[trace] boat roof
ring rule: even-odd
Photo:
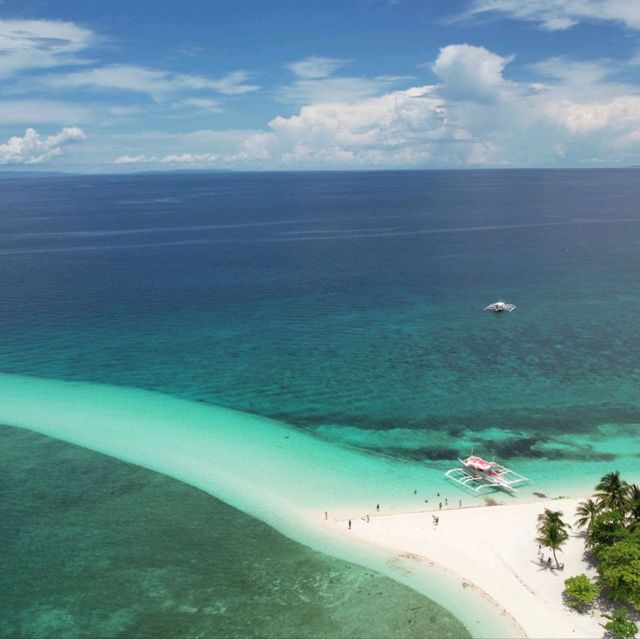
[[[492,463],[478,456],[473,455],[464,460],[465,465],[470,465],[478,469],[484,470],[488,470],[492,467]]]

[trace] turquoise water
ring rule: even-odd
[[[0,271],[2,275],[0,371],[142,388],[276,418],[327,441],[414,463],[439,476],[457,455],[470,450],[506,461],[534,479],[533,489],[561,494],[579,485],[593,485],[600,474],[614,467],[637,473],[640,363],[636,329],[640,308],[637,277],[640,185],[636,170],[620,171],[514,171],[93,177],[4,180],[0,219]],[[499,296],[519,305],[513,314],[496,316],[480,310]]]
[[[464,637],[469,635],[448,613],[411,590],[372,571],[331,558],[290,541],[258,521],[187,485],[132,465],[29,432],[5,427],[0,430],[3,458],[3,524],[0,528],[2,587],[0,594],[0,636],[34,639],[97,637],[112,638],[283,637]]]

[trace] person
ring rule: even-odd
[[[435,520],[436,526],[439,524],[439,516],[436,516]]]
[[[328,518],[328,514],[326,510],[324,513],[324,516],[325,522]]]
[[[366,518],[366,522],[369,523],[370,521],[369,515],[367,513]]]
[[[435,525],[437,521],[437,517],[434,515],[432,515],[432,517],[434,524]]]
[[[442,508],[442,502],[440,502],[439,505],[439,510],[443,509]]]
[[[380,510],[380,506],[378,503],[376,506],[376,510],[378,511]]]
[[[459,508],[462,508],[462,500],[459,500]]]
[[[551,556],[549,556],[547,560],[547,566],[550,567],[551,565]]]
[[[352,523],[350,519],[348,521],[348,529],[351,530]]]
[[[448,505],[448,500],[449,499],[445,498],[445,505]]]
[[[440,493],[438,491],[437,496],[438,497],[440,497]]]
[[[417,494],[417,489],[414,489],[414,495]]]

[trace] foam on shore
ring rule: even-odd
[[[515,636],[521,633],[509,615],[488,601],[482,591],[462,586],[459,576],[405,555],[360,544],[342,528],[331,525],[332,520],[373,514],[378,502],[383,513],[425,509],[424,494],[435,500],[437,492],[470,501],[474,499],[454,490],[442,476],[441,470],[369,455],[324,442],[274,420],[152,392],[128,388],[0,374],[0,423],[29,429],[82,446],[164,473],[204,490],[276,528],[290,538],[337,557],[366,565],[410,586],[453,612],[476,637]],[[324,512],[329,511],[329,522],[324,522]]]

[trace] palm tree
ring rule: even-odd
[[[578,517],[575,522],[576,527],[581,528],[586,528],[587,535],[590,532],[592,523],[595,516],[601,511],[601,504],[590,498],[578,504],[576,511],[576,516]]]
[[[627,510],[629,514],[631,528],[637,529],[640,525],[640,486],[633,484],[628,487],[627,494]]]
[[[628,482],[621,480],[619,471],[615,471],[603,476],[600,481],[596,486],[596,497],[604,508],[612,510],[616,510],[622,513],[626,512],[627,502]]]
[[[536,542],[541,545],[552,550],[557,569],[561,568],[556,555],[556,551],[561,549],[569,537],[567,529],[572,527],[561,519],[563,514],[561,511],[553,511],[549,509],[545,509],[543,513],[538,516],[537,533]]]

